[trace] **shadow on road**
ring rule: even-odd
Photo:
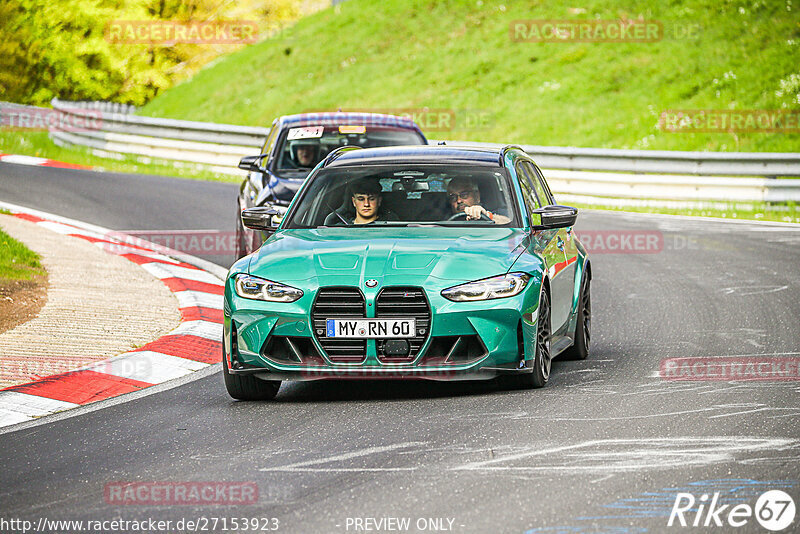
[[[317,380],[319,381],[287,383],[284,384],[275,402],[288,403],[319,402],[366,400],[402,400],[473,396],[508,391],[503,385],[494,380],[449,382],[438,382],[423,380]]]

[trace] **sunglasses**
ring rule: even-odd
[[[448,194],[448,198],[450,202],[454,202],[458,200],[458,199],[465,200],[474,194],[475,192],[473,189],[468,191],[460,191],[462,192]]]

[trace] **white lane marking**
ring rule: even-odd
[[[223,324],[200,320],[195,321],[189,321],[181,323],[177,328],[165,335],[191,335],[200,337],[214,341],[222,341],[222,336]]]
[[[0,407],[0,428],[24,422],[33,420],[32,416],[25,415],[19,412],[14,411],[10,411]]]
[[[615,476],[614,474],[609,474],[605,476],[594,480],[591,480],[590,483],[592,484],[604,481]]]
[[[734,436],[690,438],[620,439],[592,440],[574,445],[549,448],[534,448],[527,451],[494,459],[467,463],[452,469],[457,470],[482,471],[525,472],[551,471],[579,473],[584,472],[625,472],[649,469],[682,468],[691,465],[705,465],[736,460],[737,456],[761,452],[773,452],[796,448],[800,442],[795,440],[776,438],[758,438]],[[521,460],[530,460],[533,465],[502,465]]]
[[[737,286],[722,288],[719,291],[726,295],[734,294],[738,296],[744,296],[774,293],[788,289],[788,285],[778,286],[772,286],[766,285],[764,286]]]
[[[709,381],[682,381],[678,380],[672,381],[664,380],[659,371],[655,371],[649,378],[662,378],[662,385],[649,390],[621,393],[621,396],[639,395],[643,396],[648,395],[672,394],[676,392],[696,391],[702,389],[714,387]]]
[[[716,406],[696,409],[661,413],[621,416],[614,417],[608,416],[595,418],[587,417],[545,416],[532,415],[527,412],[484,412],[455,417],[451,418],[454,420],[471,420],[475,419],[480,420],[498,419],[507,420],[523,420],[562,421],[584,422],[620,420],[618,421],[679,416],[707,412],[718,412],[722,409],[727,408],[735,408],[754,407],[750,405],[737,406],[717,405]],[[431,416],[427,419],[440,418],[440,416]],[[726,415],[721,415],[716,417],[722,417]]]
[[[754,413],[772,411],[790,411],[793,413],[787,415],[800,415],[800,408],[789,408],[771,407],[763,405],[760,405],[751,409],[742,411],[724,414],[721,414],[709,417],[710,419],[714,419],[718,418],[735,416]]]
[[[0,157],[0,161],[7,163],[11,163],[25,165],[33,165],[37,166],[42,165],[48,162],[48,159],[21,155],[4,155]]]
[[[594,421],[617,420],[627,420],[642,419],[666,417],[693,414],[712,411],[718,411],[718,407],[710,407],[706,408],[700,408],[693,410],[678,411],[665,413],[661,413],[615,417],[584,418],[576,417],[538,417],[535,419],[539,419],[551,421]]]
[[[196,291],[188,290],[173,293],[178,298],[179,308],[198,307],[215,309],[219,310],[223,310],[223,296],[215,294]]]
[[[39,226],[63,235],[73,234],[74,235],[78,235],[100,239],[109,239],[105,235],[90,231],[81,229],[76,227],[57,222],[47,221],[43,221],[35,223]]]
[[[260,468],[259,471],[318,472],[352,472],[407,471],[413,471],[419,467],[413,467],[395,468],[389,467],[361,468],[339,467],[312,467],[318,465],[364,457],[381,453],[425,445],[425,442],[406,442],[386,446],[370,447],[346,453],[321,458],[298,462],[282,466]]]
[[[33,419],[39,417],[60,411],[65,410],[79,406],[78,404],[12,391],[0,392],[0,426],[4,426]]]
[[[141,267],[148,271],[152,275],[160,279],[173,278],[182,278],[207,283],[220,286],[224,285],[219,279],[207,272],[197,269],[193,269],[176,265],[153,262],[153,263],[142,264]]]
[[[178,260],[159,253],[132,247],[122,243],[95,242],[94,245],[109,253],[117,255],[134,254],[153,259],[154,261],[156,259],[174,264],[178,264]]]
[[[150,351],[140,351],[123,354],[102,362],[98,362],[86,367],[86,369],[125,378],[133,379],[154,384],[174,379],[207,367],[207,364],[187,359]]]

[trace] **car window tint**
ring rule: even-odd
[[[278,133],[277,123],[274,123],[271,128],[271,129],[266,138],[264,145],[261,150],[262,154],[270,153],[271,148],[274,143]]]
[[[539,208],[541,205],[532,185],[531,180],[526,168],[524,166],[524,162],[516,164],[517,174],[519,178],[520,187],[522,191],[524,201],[527,207],[529,212]]]
[[[540,188],[544,193],[544,198],[548,199],[547,203],[551,205],[556,203],[551,191],[540,169],[536,165],[532,165],[535,172],[535,183],[538,187],[537,188],[537,192]]]
[[[385,127],[371,127],[354,125],[326,126],[302,126],[288,128],[286,135],[281,136],[280,146],[276,153],[278,159],[276,171],[296,171],[304,169],[307,171],[315,166],[335,149],[344,146],[355,146],[363,148],[390,146],[423,144],[422,137],[413,130]]]
[[[509,174],[503,169],[460,165],[404,164],[400,166],[385,165],[324,168],[312,177],[308,188],[304,190],[288,218],[287,227],[302,228],[325,226],[339,226],[352,224],[357,214],[352,198],[355,193],[380,195],[380,202],[375,226],[386,225],[433,224],[439,226],[505,225],[519,227],[519,218]],[[465,207],[479,205],[493,216],[478,220],[466,220]],[[362,191],[353,191],[359,186]]]

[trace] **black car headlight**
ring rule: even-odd
[[[287,303],[296,301],[303,296],[303,291],[293,287],[250,275],[244,274],[239,274],[235,276],[235,290],[238,295],[243,298],[273,302],[282,302]]]
[[[519,272],[515,272],[462,284],[443,290],[440,294],[449,300],[458,302],[487,300],[511,297],[520,293],[526,286],[530,279],[530,275]]]

